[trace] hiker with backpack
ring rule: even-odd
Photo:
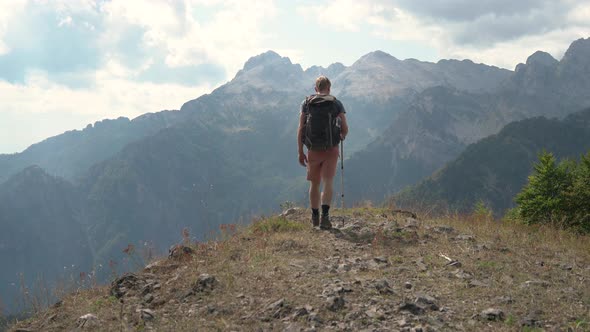
[[[327,230],[332,228],[329,216],[329,212],[333,191],[333,180],[335,176],[339,155],[338,144],[346,137],[348,130],[345,114],[345,110],[341,102],[330,94],[331,82],[327,77],[321,76],[316,79],[315,86],[316,94],[309,96],[302,102],[301,107],[299,126],[297,137],[299,163],[307,168],[307,180],[310,181],[309,197],[312,216],[311,221],[314,227],[318,226],[322,229]],[[308,151],[307,156],[304,152],[303,145],[307,147]],[[323,181],[323,190],[320,196],[320,187]],[[320,217],[320,202],[322,211]]]

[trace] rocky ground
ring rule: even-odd
[[[140,272],[120,276],[111,285],[77,292],[66,297],[56,305],[13,327],[11,331],[139,331],[146,330],[169,331],[502,331],[590,331],[590,244],[588,239],[549,229],[504,224],[475,218],[420,219],[410,214],[381,209],[360,208],[333,212],[334,230],[324,231],[310,227],[308,210],[291,209],[278,216],[258,220],[246,229],[236,231],[233,225],[225,225],[220,241],[174,246],[169,257],[153,262]]]

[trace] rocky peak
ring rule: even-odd
[[[578,39],[572,43],[560,62],[557,73],[558,76],[561,80],[561,87],[566,95],[575,95],[582,96],[585,100],[581,103],[589,106],[590,100],[587,91],[588,84],[590,84],[590,38],[586,39]]]
[[[235,92],[242,91],[242,85],[246,84],[251,86],[260,88],[264,86],[268,88],[271,85],[290,85],[295,81],[300,80],[304,71],[299,64],[293,64],[288,57],[282,57],[274,51],[268,51],[259,55],[252,57],[245,63],[244,68],[237,73],[234,79],[230,84],[234,86],[228,88],[235,89]]]
[[[338,62],[339,63],[334,63],[329,66],[326,68],[319,66],[313,66],[305,70],[305,75],[316,77],[320,75],[324,75],[331,79],[332,79],[338,75],[346,69],[347,68],[343,64]]]
[[[549,54],[549,53],[541,51],[537,51],[530,56],[529,56],[526,62],[526,64],[530,66],[539,65],[548,67],[556,65],[559,62],[554,58]]]
[[[556,83],[556,69],[559,64],[559,62],[548,53],[541,51],[537,51],[527,58],[526,64],[519,63],[515,69],[515,74],[512,79],[512,82],[517,86],[513,86],[510,88],[522,89],[527,94],[534,94],[539,93],[543,94],[553,89]]]
[[[582,38],[573,42],[568,49],[563,57],[562,62],[576,62],[574,63],[583,62],[589,62],[590,56],[590,38],[586,39]]]
[[[278,63],[288,65],[292,64],[289,58],[285,57],[282,57],[274,51],[270,50],[266,52],[252,57],[245,63],[243,70],[247,71],[255,67]]]
[[[354,66],[372,64],[387,64],[396,63],[401,61],[389,54],[379,50],[372,52],[367,54],[363,56],[352,65]]]

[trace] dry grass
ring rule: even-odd
[[[394,215],[389,209],[359,207],[351,209],[333,211],[333,221],[337,226],[342,219],[345,227],[361,222],[373,231],[373,236],[348,238],[310,228],[307,211],[299,211],[287,217],[272,217],[259,220],[244,230],[226,225],[220,240],[192,245],[195,253],[186,260],[162,259],[158,268],[143,272],[144,277],[155,280],[160,286],[150,304],[143,304],[141,296],[133,294],[120,300],[109,294],[109,287],[99,287],[71,294],[64,298],[60,306],[52,308],[17,326],[48,331],[69,330],[75,328],[77,318],[88,313],[95,314],[101,321],[97,330],[112,331],[139,331],[151,328],[161,331],[274,330],[282,330],[294,323],[303,328],[315,325],[323,329],[358,329],[369,326],[399,329],[398,321],[403,318],[412,326],[433,326],[441,330],[465,330],[513,331],[523,329],[520,322],[533,311],[540,310],[538,316],[546,326],[577,331],[590,330],[590,239],[544,227],[535,227],[496,222],[470,216],[451,216],[421,221],[417,230],[387,227],[396,223],[405,225],[405,216]],[[415,299],[420,293],[433,296],[441,310],[414,317],[398,310],[399,305]],[[327,310],[325,293],[335,286],[340,285],[351,291],[345,294],[346,307],[338,311]],[[201,274],[215,275],[220,284],[210,292],[186,296]],[[503,322],[490,322],[474,317],[488,307],[500,308],[507,315]],[[309,305],[323,323],[309,321],[309,316],[291,317],[295,309]],[[275,318],[267,306],[283,298],[287,309]],[[393,293],[381,294],[373,285],[379,279],[388,280]],[[146,307],[157,313],[152,321],[143,321],[135,310]],[[461,262],[461,267],[451,267],[441,254]],[[364,313],[375,308],[384,312],[377,318]],[[437,226],[449,225],[455,230],[449,233],[441,232]],[[471,278],[466,279],[457,277],[458,272],[469,274]],[[374,258],[385,259],[387,264],[376,264]],[[470,235],[474,238],[457,239],[459,235]]]

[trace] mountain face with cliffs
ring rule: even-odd
[[[426,89],[412,99],[404,112],[399,113],[386,130],[364,150],[351,157],[348,174],[365,174],[366,177],[350,178],[348,190],[354,200],[370,199],[378,201],[429,175],[457,156],[469,145],[483,138],[496,133],[508,123],[538,116],[562,118],[569,114],[590,106],[590,96],[587,92],[590,85],[588,80],[590,60],[590,39],[580,39],[573,43],[559,62],[545,52],[536,52],[528,58],[526,64],[518,64],[515,72],[492,91],[481,92],[462,90],[447,86],[439,86]]]
[[[81,253],[90,258],[79,264],[77,256],[62,255],[76,266],[105,266],[110,260],[122,263],[123,248],[149,246],[162,251],[181,237],[181,231],[186,228],[195,240],[205,240],[223,224],[271,211],[287,200],[305,202],[307,184],[303,177],[306,171],[297,164],[295,142],[299,105],[305,96],[312,93],[314,79],[321,73],[329,75],[333,84],[333,92],[345,105],[351,130],[346,142],[346,194],[348,202],[369,198],[378,200],[404,186],[415,183],[459,154],[464,147],[486,135],[493,134],[510,121],[550,112],[551,107],[525,109],[538,106],[534,101],[541,93],[540,84],[533,84],[534,74],[518,78],[522,69],[536,72],[535,61],[529,61],[514,72],[468,61],[442,60],[437,63],[398,59],[380,51],[367,54],[349,67],[340,64],[305,69],[286,58],[270,51],[250,59],[233,79],[210,93],[187,102],[179,110],[148,113],[135,119],[102,120],[80,131],[71,131],[36,144],[21,153],[0,156],[0,190],[14,200],[0,211],[1,226],[13,234],[15,225],[23,223],[33,228],[43,223],[66,227],[53,221],[60,214],[78,232],[54,234],[58,242],[79,245]],[[35,164],[67,194],[54,194],[53,200],[42,201],[45,205],[65,207],[37,216],[19,213],[33,202],[28,194],[12,195],[13,185],[33,175],[21,171]],[[555,69],[558,79],[577,79],[571,66],[584,66],[585,39],[574,43]],[[568,89],[568,95],[558,102],[574,109],[587,100],[581,89]],[[14,272],[2,269],[0,276],[4,280],[14,280]],[[34,241],[29,232],[22,232],[22,243],[31,245]],[[2,257],[13,255],[6,238],[0,248],[7,248]],[[33,263],[46,257],[36,252],[27,259]],[[58,273],[50,270],[46,279],[54,281]],[[535,95],[520,90],[525,87],[534,87]],[[37,190],[36,185],[22,187],[24,192]],[[554,116],[562,116],[569,111],[559,108]],[[99,271],[105,279],[110,271]]]
[[[533,165],[538,161],[538,154],[544,150],[553,153],[558,160],[567,158],[577,160],[579,156],[590,152],[590,108],[569,115],[563,120],[540,117],[530,118],[508,124],[499,132],[470,145],[457,157],[431,176],[405,191],[394,195],[393,199],[397,205],[408,207],[418,202],[433,209],[459,211],[465,213],[471,212],[477,202],[482,202],[498,215],[502,215],[506,210],[515,206],[514,197],[521,191],[533,169]]]

